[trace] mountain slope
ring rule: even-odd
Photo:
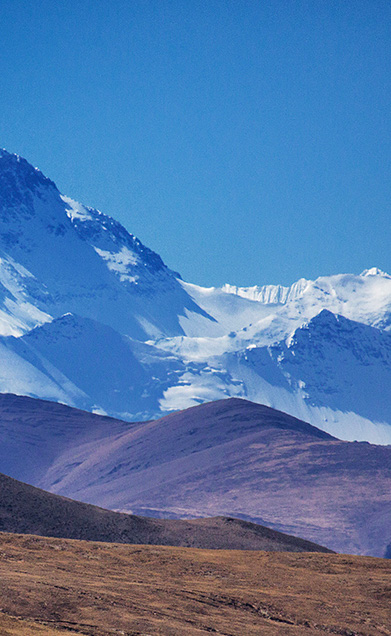
[[[297,329],[287,338],[268,346],[258,345],[250,340],[241,343],[242,349],[229,351],[229,337],[223,348],[226,352],[214,351],[207,341],[195,343],[196,352],[189,338],[175,346],[163,345],[166,351],[184,359],[189,365],[178,377],[177,383],[167,388],[161,401],[161,407],[170,410],[189,407],[207,399],[215,400],[227,395],[234,395],[269,405],[306,420],[338,437],[348,440],[363,440],[386,444],[391,444],[391,336],[389,332],[365,325],[333,314],[324,309],[319,314]],[[198,367],[193,372],[190,367],[191,358],[196,356]]]
[[[102,443],[106,437],[118,435],[131,429],[132,424],[72,408],[62,404],[9,394],[0,394],[0,471],[32,484],[37,484],[57,458],[64,452],[73,446],[87,442],[98,441]]]
[[[390,540],[391,506],[391,448],[359,443],[340,442],[320,431],[274,410],[240,400],[231,399],[220,402],[205,404],[142,426],[116,437],[102,449],[97,443],[86,444],[65,454],[54,463],[41,484],[47,489],[98,504],[139,514],[181,517],[185,516],[228,515],[245,518],[322,543],[338,551],[382,556]],[[66,469],[72,460],[78,465],[70,470]]]
[[[391,540],[391,447],[340,441],[304,422],[270,408],[239,399],[231,399],[205,404],[149,422],[128,423],[71,409],[61,405],[15,396],[0,396],[0,424],[3,443],[0,447],[0,469],[13,477],[65,496],[108,508],[157,517],[180,517],[230,516],[250,520],[283,532],[300,536],[338,551],[383,556]]]
[[[290,379],[291,384],[296,383],[304,387],[312,404],[332,407],[333,410],[351,411],[380,422],[389,420],[390,415],[391,373],[391,334],[333,314],[324,309],[320,314],[294,333],[288,342],[279,344],[272,348],[272,358]]]
[[[0,353],[2,360],[0,382],[4,391],[31,395],[65,402],[73,406],[130,420],[152,419],[166,412],[185,408],[204,401],[220,399],[227,396],[247,397],[257,402],[275,406],[347,440],[368,440],[374,443],[391,443],[389,396],[391,392],[391,335],[387,332],[351,321],[323,310],[320,314],[298,329],[287,339],[268,347],[253,344],[240,351],[208,357],[205,361],[192,361],[190,351],[184,360],[178,352],[133,340],[96,321],[78,316],[67,314],[18,338],[0,337]]]
[[[0,473],[0,531],[11,532],[93,541],[140,544],[167,545],[217,549],[250,549],[274,551],[313,552],[331,552],[327,548],[258,525],[235,519],[223,518],[201,519],[190,521],[151,519],[114,512],[51,494],[10,478]]]
[[[96,412],[108,413],[128,419],[147,419],[160,416],[159,401],[167,387],[177,381],[177,376],[187,368],[177,359],[173,361],[172,356],[149,345],[135,341],[100,322],[71,314],[67,314],[49,323],[41,326],[18,338],[11,337],[0,339],[0,347],[2,343],[9,354],[17,357],[20,365],[17,382],[21,383],[21,374],[26,375],[23,381],[27,386],[27,380],[31,375],[31,367],[41,376],[41,389],[35,394],[48,399],[56,399],[61,390],[62,401],[74,406]],[[15,376],[7,383],[4,377],[3,386],[12,393]]]

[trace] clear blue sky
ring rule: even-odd
[[[117,218],[186,279],[203,285],[289,283],[299,278],[341,272],[358,272],[373,265],[391,271],[391,108],[391,5],[389,1],[213,0],[66,0],[15,0],[0,3],[0,146],[22,155],[53,179],[64,193]]]

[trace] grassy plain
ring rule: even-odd
[[[378,636],[391,634],[391,561],[373,558],[331,554],[209,550],[169,547],[110,544],[0,533],[0,633],[4,636],[51,636],[72,633],[94,636],[120,635],[145,636],[159,635],[172,636],[215,634],[231,636],[339,634],[343,636],[362,635]]]

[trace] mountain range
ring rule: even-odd
[[[22,158],[3,150],[0,154],[0,391],[52,400],[130,421],[145,420],[207,401],[230,397],[241,397],[278,408],[346,440],[363,440],[384,444],[391,444],[391,331],[391,276],[373,267],[358,275],[349,274],[321,277],[314,281],[302,279],[290,287],[268,285],[243,289],[227,284],[220,288],[204,288],[183,281],[178,273],[167,268],[162,259],[111,217],[60,194],[54,183]]]
[[[391,542],[391,447],[359,442],[343,442],[301,420],[266,406],[235,398],[206,403],[147,422],[127,422],[28,397],[0,394],[0,465],[3,472],[14,478],[56,494],[112,510],[158,519],[191,519],[205,517],[234,517],[308,540],[339,552],[384,556]],[[38,505],[31,503],[29,509],[42,509],[40,496]],[[79,508],[70,515],[76,519],[82,516]],[[32,494],[22,487],[23,501]],[[85,516],[95,519],[95,512]],[[32,531],[31,526],[22,531]],[[58,508],[54,517],[59,518]]]

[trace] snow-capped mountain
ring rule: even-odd
[[[295,304],[298,311],[306,313],[307,317],[313,312],[318,313],[322,308],[326,308],[334,312],[365,323],[386,328],[391,326],[391,302],[390,298],[391,278],[387,273],[375,267],[364,270],[359,277],[352,275],[340,275],[325,277],[320,277],[314,281],[301,279],[289,287],[270,285],[258,287],[243,288],[227,285],[223,286],[222,290],[227,293],[254,300],[266,305],[282,306]]]
[[[183,281],[177,273],[167,268],[160,257],[109,216],[80,204],[61,194],[53,182],[22,158],[0,150],[0,390],[54,400],[92,411],[106,413],[130,420],[148,419],[202,402],[231,396],[246,397],[288,412],[342,438],[391,443],[391,347],[391,276],[373,267],[359,275],[347,274],[320,277],[314,281],[302,279],[290,287],[277,286],[205,288]]]
[[[47,398],[98,413],[120,413],[126,418],[136,420],[150,419],[159,415],[160,411],[159,401],[167,388],[178,382],[179,376],[188,368],[177,359],[154,347],[132,339],[97,321],[71,314],[66,314],[27,333],[19,338],[11,337],[0,338],[0,351],[3,364],[0,370],[0,382],[4,392],[20,394],[26,389],[29,395],[43,395]]]
[[[298,328],[286,338],[269,345],[253,343],[240,347],[208,355],[204,342],[205,360],[203,367],[199,350],[197,351],[198,367],[195,371],[188,366],[177,383],[166,390],[161,405],[168,410],[193,406],[203,401],[215,400],[230,396],[244,397],[282,410],[311,423],[338,437],[349,440],[368,440],[376,443],[391,444],[391,418],[390,411],[391,379],[391,333],[335,315],[327,310],[322,310],[318,315]],[[190,360],[191,354],[187,346],[185,359]]]
[[[159,256],[147,248],[116,221],[98,211],[83,206],[60,194],[54,183],[20,157],[1,150],[0,155],[0,214],[1,302],[2,334],[18,336],[32,328],[70,311],[87,317],[96,318],[126,334],[142,339],[148,336],[184,334],[178,318],[188,310],[210,321],[180,285],[177,274],[166,267]]]

